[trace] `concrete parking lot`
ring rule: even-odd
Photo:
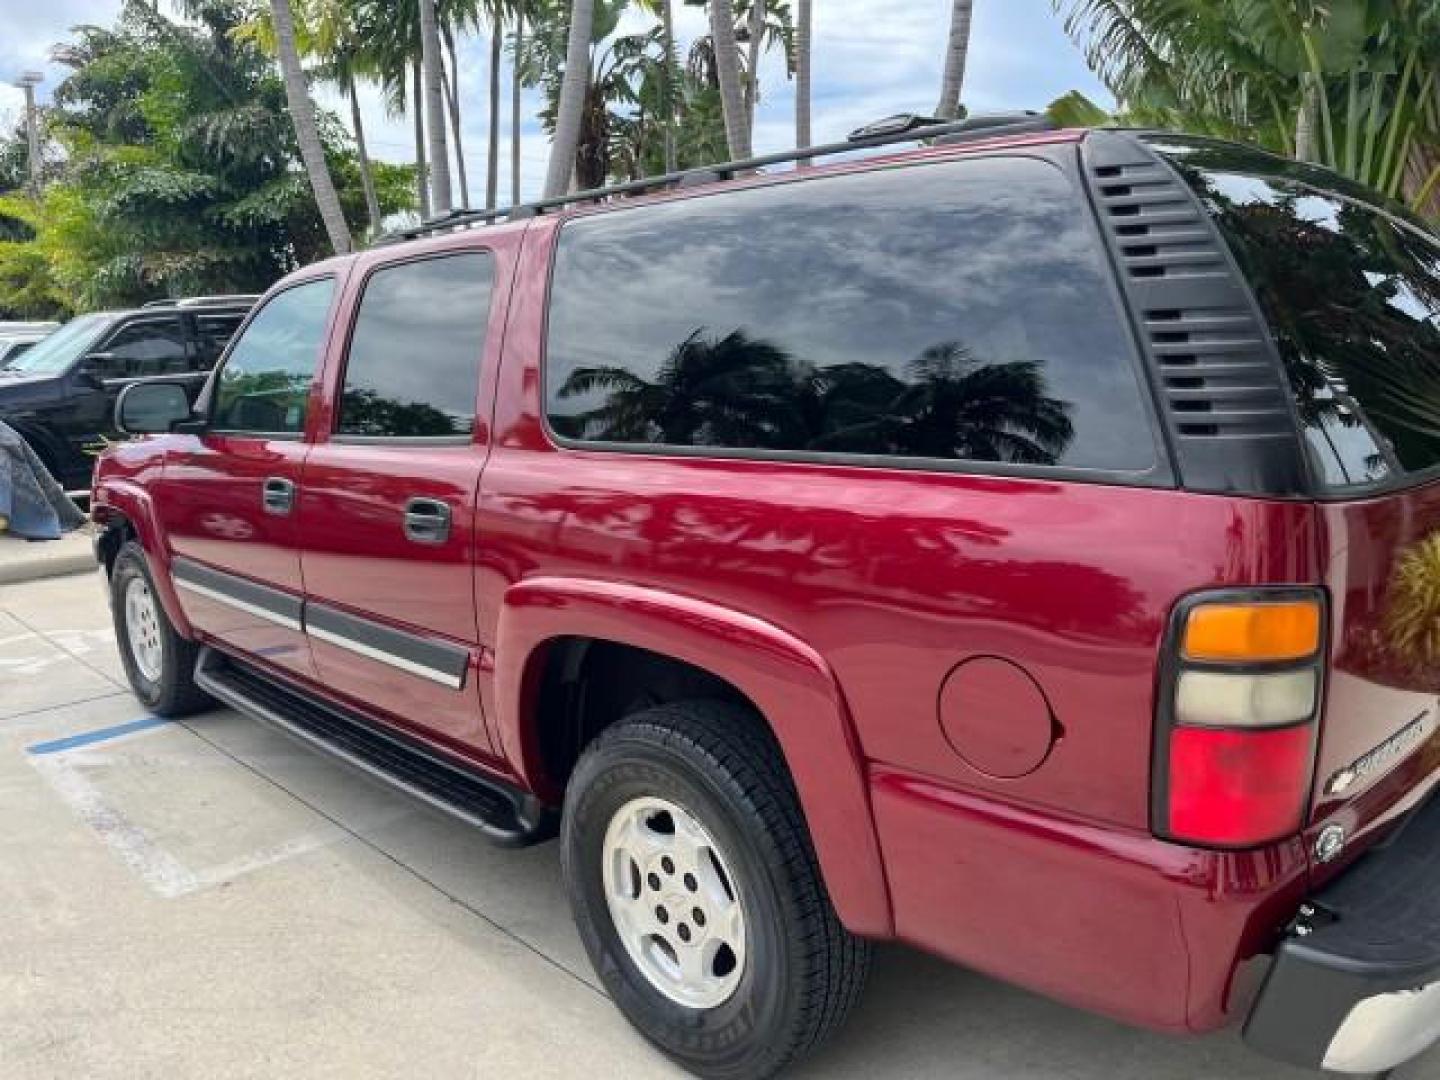
[[[673,1077],[678,1073],[629,1030],[601,993],[575,936],[563,898],[556,845],[511,853],[232,712],[219,710],[174,724],[149,719],[125,687],[99,582],[88,573],[0,588],[0,1078],[35,1078],[426,1077]],[[1183,1042],[1136,1032],[901,948],[883,948],[866,1001],[842,1036],[797,1076],[846,1078],[1297,1078],[1304,1075],[1249,1056],[1233,1034]],[[1434,1054],[1402,1071],[1405,1078],[1440,1078],[1440,1059]]]

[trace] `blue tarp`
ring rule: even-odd
[[[74,529],[84,522],[86,516],[67,496],[23,438],[5,423],[0,420],[0,535],[10,535],[33,540],[58,539],[63,533]]]

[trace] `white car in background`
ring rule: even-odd
[[[6,329],[4,324],[0,324],[0,370],[4,369],[23,353],[50,334],[59,324],[52,324],[40,329]]]

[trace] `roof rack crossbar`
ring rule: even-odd
[[[931,139],[938,145],[950,145],[1027,133],[1054,130],[1057,126],[1040,112],[979,114],[950,122],[907,114],[890,118],[854,131],[847,140],[677,171],[492,210],[459,210],[387,233],[376,241],[377,245],[392,244],[450,230],[493,224],[500,219],[517,220],[568,206],[604,202],[617,197],[645,194],[668,188],[683,188],[711,182],[731,180],[737,175],[780,164],[801,163],[860,150]]]

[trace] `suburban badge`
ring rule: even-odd
[[[1428,738],[1436,728],[1434,714],[1427,709],[1388,740],[1331,776],[1324,787],[1327,795],[1341,795],[1371,777],[1386,771]]]

